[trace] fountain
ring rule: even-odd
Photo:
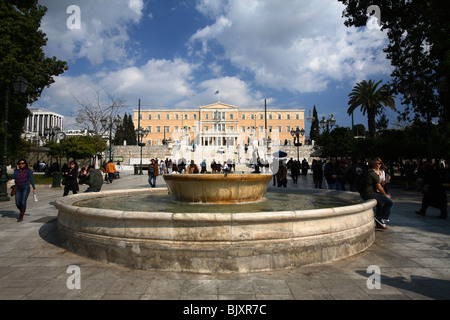
[[[273,175],[255,174],[189,174],[163,175],[168,188],[140,189],[78,194],[58,199],[54,205],[58,210],[57,233],[61,246],[74,253],[104,262],[142,269],[202,273],[223,273],[264,271],[287,269],[305,265],[329,262],[348,257],[367,249],[375,239],[373,216],[373,208],[376,204],[375,200],[361,202],[358,194],[353,193],[314,189],[308,190],[267,188]],[[267,211],[263,209],[255,211],[247,209],[265,201],[266,189],[268,197],[277,191],[281,199],[300,198],[305,193],[313,198],[340,199],[345,204],[337,204],[323,208],[307,208],[297,207],[297,200],[290,201],[293,208]],[[150,197],[157,203],[169,195],[175,198],[173,206],[163,205],[155,211],[151,211]],[[132,201],[139,196],[145,198],[147,210],[142,210]],[[95,208],[89,202],[103,199],[112,206]],[[119,208],[116,203],[128,203],[131,208]],[[115,202],[111,202],[115,196],[122,196]],[[186,210],[195,201],[194,209]]]

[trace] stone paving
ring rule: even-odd
[[[57,212],[52,203],[61,196],[64,190],[47,186],[38,186],[38,202],[29,197],[28,210],[22,223],[17,223],[18,212],[12,199],[8,202],[0,202],[0,300],[45,300],[84,300],[230,300],[383,300],[387,299],[406,300],[450,299],[450,219],[444,220],[435,218],[439,215],[438,210],[430,208],[426,217],[418,216],[413,212],[420,207],[421,195],[418,191],[406,191],[390,188],[395,202],[389,225],[389,230],[376,230],[376,242],[365,252],[336,262],[281,271],[240,274],[210,275],[139,270],[106,264],[75,255],[58,246],[55,231]],[[146,175],[135,175],[131,172],[125,172],[111,184],[105,184],[102,190],[134,188],[149,188]],[[299,177],[299,183],[295,186],[289,179],[288,188],[303,188],[312,186],[312,177]],[[80,289],[74,287],[73,275],[67,267],[77,265],[80,272]],[[378,276],[373,270],[379,272],[379,289],[370,280]],[[157,178],[157,186],[165,186],[162,177]],[[86,186],[80,186],[80,193],[85,190]]]

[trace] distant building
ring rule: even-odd
[[[264,108],[256,109],[241,109],[235,106],[219,102],[209,105],[202,106],[197,109],[145,109],[140,111],[140,125],[143,129],[147,129],[149,133],[142,141],[148,145],[162,145],[165,140],[172,139],[176,140],[186,137],[190,145],[204,146],[229,147],[243,146],[249,144],[250,140],[263,144],[268,137],[272,138],[272,143],[278,145],[293,144],[293,138],[290,131],[305,128],[304,109],[291,109],[269,108],[265,112]],[[135,128],[138,128],[138,110],[134,110],[134,115],[133,119]],[[301,137],[299,141],[305,144],[305,137]]]
[[[51,112],[44,111],[40,109],[30,109],[32,114],[25,120],[24,129],[24,133],[33,133],[40,136],[45,136],[45,131],[44,133],[45,128],[53,128],[58,127],[63,131],[64,124],[63,122],[64,116]]]

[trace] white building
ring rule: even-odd
[[[30,109],[32,114],[25,120],[24,127],[24,134],[29,136],[32,135],[41,137],[45,136],[45,128],[54,128],[58,127],[63,132],[64,125],[63,121],[64,117],[60,115],[53,112],[49,112],[38,109]]]

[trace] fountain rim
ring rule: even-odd
[[[73,214],[84,216],[95,216],[99,218],[129,220],[142,219],[160,221],[176,221],[180,222],[205,221],[220,223],[229,223],[229,221],[252,222],[264,222],[270,217],[270,221],[297,220],[305,220],[313,218],[324,219],[331,216],[335,216],[352,214],[358,206],[360,210],[367,210],[373,208],[376,204],[376,200],[371,199],[345,206],[300,210],[285,210],[269,212],[210,213],[188,213],[166,212],[130,211],[116,210],[86,207],[79,207],[74,204],[78,202],[89,199],[121,194],[146,193],[161,193],[168,190],[168,188],[154,188],[150,189],[135,189],[103,191],[95,193],[86,193],[70,195],[56,200],[54,205],[59,210],[69,211]],[[283,189],[283,192],[290,192],[314,194],[321,194],[337,196],[343,196],[348,199],[361,201],[359,194],[351,192],[346,192],[331,190],[321,190],[304,188],[300,190],[296,189]],[[269,191],[274,189],[268,188]]]

